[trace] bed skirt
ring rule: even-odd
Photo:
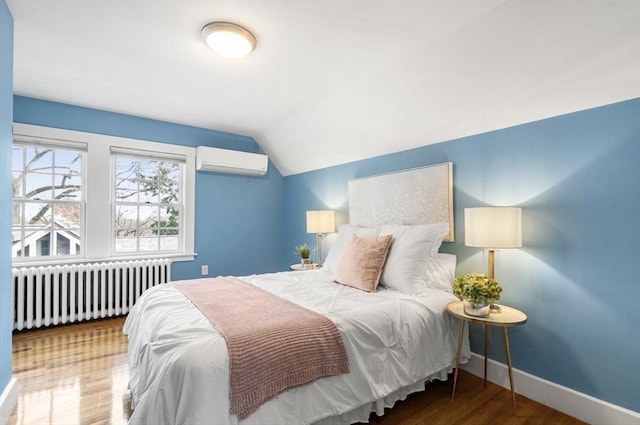
[[[375,412],[378,417],[383,416],[386,409],[392,408],[396,402],[405,400],[411,394],[423,391],[428,390],[427,385],[434,380],[446,381],[449,373],[453,372],[453,368],[448,368],[447,370],[443,370],[413,384],[399,389],[386,396],[352,410],[341,415],[331,416],[314,423],[314,425],[348,425],[356,423],[369,423],[370,414]],[[465,359],[464,363],[469,361]],[[463,363],[461,358],[461,364]]]

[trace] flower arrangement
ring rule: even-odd
[[[481,273],[471,273],[455,278],[453,285],[453,294],[462,300],[477,304],[491,304],[499,300],[502,288],[496,280],[492,279]]]
[[[301,259],[306,260],[304,259],[309,259],[311,252],[311,250],[310,246],[305,243],[302,244],[295,247],[295,254],[299,256]]]

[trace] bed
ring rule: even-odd
[[[423,390],[431,380],[446,380],[454,365],[459,326],[445,311],[446,304],[457,299],[450,291],[455,269],[455,255],[437,253],[442,240],[453,237],[450,207],[444,209],[445,217],[432,215],[434,210],[443,213],[441,208],[430,209],[429,216],[423,219],[410,218],[412,225],[385,214],[384,222],[368,214],[366,226],[356,223],[340,226],[337,237],[322,269],[284,272],[240,277],[241,281],[330,319],[340,333],[348,358],[349,372],[321,378],[308,384],[291,388],[266,401],[253,413],[241,420],[230,412],[229,355],[224,337],[198,308],[178,290],[175,283],[154,287],[143,294],[127,317],[124,330],[129,339],[128,359],[133,413],[129,424],[348,424],[368,421],[371,411],[379,415],[409,394]],[[380,284],[370,293],[347,282],[341,283],[346,256],[355,239],[367,240],[388,238],[393,240],[379,277]],[[350,208],[355,214],[363,204],[353,192],[379,190],[384,181],[370,180],[350,185]],[[470,355],[468,340],[465,336],[460,362],[466,362]],[[203,286],[216,284],[211,278],[191,281]],[[451,175],[451,164],[446,164],[446,174]]]

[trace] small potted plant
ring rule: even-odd
[[[487,317],[490,312],[491,305],[500,299],[502,288],[498,282],[481,273],[471,273],[455,278],[453,286],[453,293],[463,301],[464,312],[470,316],[483,317]]]
[[[295,249],[295,254],[300,257],[302,266],[306,268],[312,268],[312,262],[310,258],[311,250],[310,246],[305,243],[298,245]]]

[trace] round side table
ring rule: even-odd
[[[454,399],[458,374],[461,349],[465,322],[476,323],[484,326],[484,384],[486,387],[487,377],[487,366],[489,339],[488,338],[488,327],[502,327],[503,331],[505,349],[508,367],[511,394],[514,411],[516,414],[516,407],[511,355],[509,345],[508,328],[526,323],[527,319],[526,314],[519,310],[504,305],[500,305],[500,311],[491,313],[486,317],[477,317],[468,315],[464,312],[462,300],[448,304],[446,308],[447,312],[460,320],[460,326],[457,350],[452,396],[452,400]]]

